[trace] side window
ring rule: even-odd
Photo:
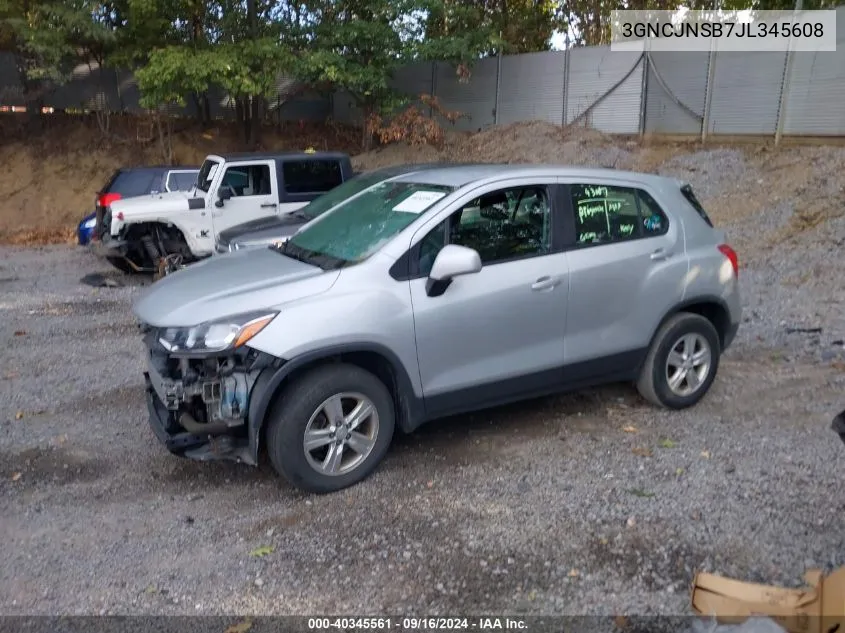
[[[642,237],[663,234],[668,228],[668,221],[653,198],[646,192],[638,189],[614,186],[577,184],[570,186],[576,229],[576,245],[602,244],[625,241]]]
[[[337,160],[316,160],[289,160],[284,162],[283,167],[284,191],[290,194],[315,193],[324,193],[341,184],[343,180],[340,164]]]
[[[577,245],[606,243],[630,239],[637,237],[638,213],[635,193],[633,189],[595,185],[579,185],[571,185],[571,194],[576,226],[576,241]]]
[[[647,192],[638,189],[639,207],[643,232],[644,236],[651,236],[664,234],[668,229],[668,220],[658,204]]]
[[[221,186],[230,187],[236,197],[271,195],[270,167],[265,164],[228,167],[224,174]]]
[[[517,258],[547,254],[551,247],[551,208],[546,187],[520,187],[488,193],[466,205],[432,230],[418,245],[417,272],[423,275],[428,274],[439,251],[446,243],[466,246],[480,253],[482,264],[486,265]]]
[[[418,273],[427,276],[430,272],[436,256],[446,243],[446,227],[448,220],[440,223],[419,242],[418,247]]]

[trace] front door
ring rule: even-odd
[[[564,355],[564,339],[569,279],[566,256],[559,248],[553,231],[556,187],[549,182],[532,182],[488,191],[461,207],[425,236],[413,250],[415,262],[411,264],[417,278],[410,281],[419,369],[427,413],[434,416],[502,401],[543,390],[561,381]],[[479,273],[456,277],[441,296],[427,296],[425,279],[438,252],[447,243],[463,245],[479,251],[483,267]]]
[[[254,162],[227,164],[217,192],[227,189],[231,195],[219,208],[215,203],[217,199],[212,200],[211,207],[215,233],[219,234],[223,230],[254,220],[275,215],[278,207],[278,189],[277,176],[273,161],[258,161]]]

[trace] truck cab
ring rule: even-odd
[[[172,192],[137,199],[119,200],[110,205],[103,217],[103,239],[92,247],[98,255],[110,259],[123,258],[131,269],[141,272],[154,272],[162,258],[176,256],[185,264],[213,254],[216,236],[222,231],[244,223],[274,216],[281,217],[292,213],[350,178],[354,174],[348,155],[334,152],[258,153],[208,155],[201,165],[195,186],[189,192]]]

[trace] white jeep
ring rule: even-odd
[[[118,200],[110,204],[103,215],[102,224],[95,232],[103,238],[92,243],[91,249],[99,256],[111,260],[126,261],[131,269],[140,272],[155,272],[166,259],[178,259],[177,265],[202,259],[214,253],[216,235],[226,229],[257,219],[290,214],[351,177],[353,173],[349,156],[343,153],[325,152],[209,155],[202,164],[194,187],[186,192],[175,192]]]

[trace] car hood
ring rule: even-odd
[[[132,309],[136,317],[142,322],[155,327],[175,327],[190,326],[243,313],[272,308],[324,292],[330,288],[340,274],[340,270],[324,271],[318,267],[300,262],[268,248],[241,251],[205,259],[154,282],[135,302]]]
[[[177,191],[131,197],[115,201],[109,205],[113,214],[121,213],[125,216],[142,213],[147,214],[153,209],[166,212],[186,210],[190,208],[189,199],[204,203],[204,198],[192,198],[188,192]]]
[[[289,214],[281,216],[272,216],[251,221],[222,231],[219,235],[220,243],[238,243],[251,242],[257,239],[266,240],[269,244],[274,237],[286,237],[291,235],[310,220],[294,214]]]

